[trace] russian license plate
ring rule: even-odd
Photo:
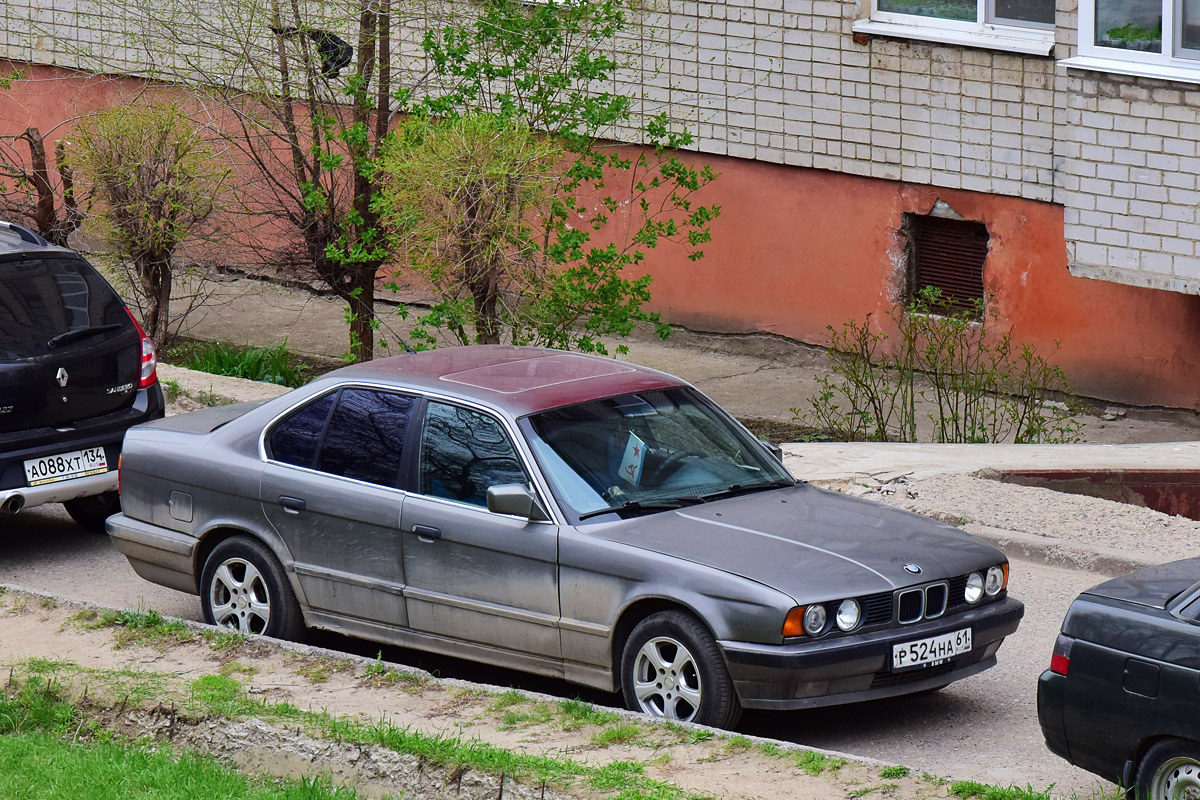
[[[104,447],[94,447],[25,461],[24,463],[28,484],[34,486],[107,472],[108,468]]]
[[[903,669],[911,667],[924,666],[940,663],[950,658],[969,652],[972,648],[972,629],[967,628],[942,635],[895,645],[893,647],[893,669]]]

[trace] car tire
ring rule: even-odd
[[[625,645],[621,660],[622,689],[628,709],[675,722],[688,721],[725,729],[733,728],[740,718],[742,709],[722,655],[709,630],[694,617],[681,611],[665,611],[653,614],[640,622],[632,631]]]
[[[299,605],[282,566],[265,545],[249,537],[235,536],[219,544],[206,560],[201,579],[201,599],[204,618],[207,623],[246,634],[252,633],[293,641],[301,641],[306,631]]]
[[[1165,800],[1169,798],[1197,796],[1200,792],[1200,743],[1171,738],[1159,741],[1149,749],[1139,763],[1135,779],[1135,800]]]
[[[121,510],[119,495],[115,490],[96,495],[73,499],[63,503],[64,508],[75,522],[84,529],[96,533],[105,533],[105,522],[107,518]]]

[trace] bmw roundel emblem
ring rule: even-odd
[[[921,567],[915,564],[911,563],[906,563],[904,566],[904,570],[909,573],[915,575],[921,573]]]

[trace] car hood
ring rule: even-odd
[[[761,492],[599,526],[588,533],[628,545],[691,561],[745,577],[786,593],[799,603],[869,594],[960,575],[1005,561],[1004,555],[995,548],[951,526],[876,503],[800,484],[792,487]],[[919,575],[910,572],[910,566],[920,567]]]
[[[1200,558],[1192,558],[1158,565],[1120,576],[1087,590],[1082,594],[1105,598],[1158,609],[1164,609],[1170,600],[1200,582]]]

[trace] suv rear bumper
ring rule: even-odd
[[[115,469],[102,474],[87,476],[39,486],[0,490],[0,512],[15,513],[23,509],[50,503],[59,503],[116,490],[118,485],[118,473]]]

